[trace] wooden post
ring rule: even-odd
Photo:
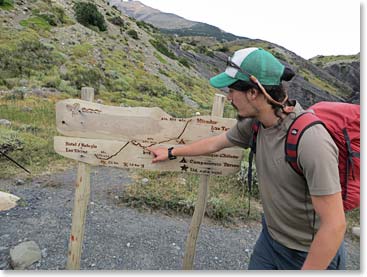
[[[68,259],[66,268],[69,270],[76,270],[80,269],[80,264],[83,242],[85,222],[86,215],[88,204],[90,197],[90,165],[80,162],[79,161],[78,168],[77,177],[75,191],[74,206],[72,216],[72,221],[71,234],[69,240]],[[84,100],[93,102],[94,98],[94,89],[92,88],[83,87],[81,91],[81,99]]]
[[[183,261],[183,270],[193,270],[193,263],[195,255],[197,237],[199,232],[201,223],[205,213],[205,209],[207,201],[208,191],[208,183],[209,175],[201,175],[201,178],[199,186],[198,197],[195,207],[194,213],[192,219],[189,229],[189,233],[187,238],[186,245],[185,253]],[[225,96],[216,93],[214,100],[212,111],[212,116],[218,116],[223,117],[224,106]]]

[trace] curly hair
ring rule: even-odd
[[[278,102],[282,102],[285,98],[287,94],[287,90],[282,81],[289,81],[296,75],[292,69],[286,67],[281,78],[281,83],[278,85],[270,85],[272,86],[263,85],[266,91],[271,97],[274,100]],[[255,89],[259,90],[259,87],[255,83],[239,80],[229,86],[230,89],[234,89],[239,91],[246,92],[251,89]],[[285,111],[280,106],[268,101],[268,102],[272,107],[276,116],[279,117],[281,116],[278,114]],[[296,101],[291,100],[287,100],[286,105],[289,106],[294,106]]]

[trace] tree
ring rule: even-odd
[[[78,22],[86,27],[95,26],[101,31],[105,31],[107,30],[107,26],[103,15],[98,11],[98,10],[94,3],[77,2],[74,6],[75,15]]]

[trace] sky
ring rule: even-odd
[[[317,55],[350,55],[360,53],[360,36],[361,22],[360,24],[362,6],[361,1],[355,0],[309,0],[305,1],[287,0],[182,0],[140,0],[143,4],[162,11],[176,14],[189,20],[207,23],[239,36],[262,39],[282,46],[302,57],[308,59]]]

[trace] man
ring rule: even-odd
[[[334,142],[324,127],[318,124],[307,129],[301,138],[298,149],[298,163],[303,172],[303,177],[295,172],[285,159],[285,140],[288,129],[295,117],[304,111],[296,101],[289,101],[281,81],[289,81],[294,75],[292,70],[283,66],[271,53],[259,48],[246,48],[235,52],[228,61],[226,71],[210,79],[211,85],[217,88],[229,88],[228,99],[238,112],[238,121],[235,126],[223,134],[201,140],[185,146],[171,149],[163,148],[148,148],[154,155],[153,163],[165,161],[173,156],[195,156],[215,152],[227,147],[238,146],[248,148],[252,139],[252,127],[254,120],[260,123],[256,141],[256,164],[260,194],[264,209],[263,228],[250,260],[249,269],[269,270],[282,269],[345,269],[345,260],[343,239],[346,228],[338,170],[338,150]]]

